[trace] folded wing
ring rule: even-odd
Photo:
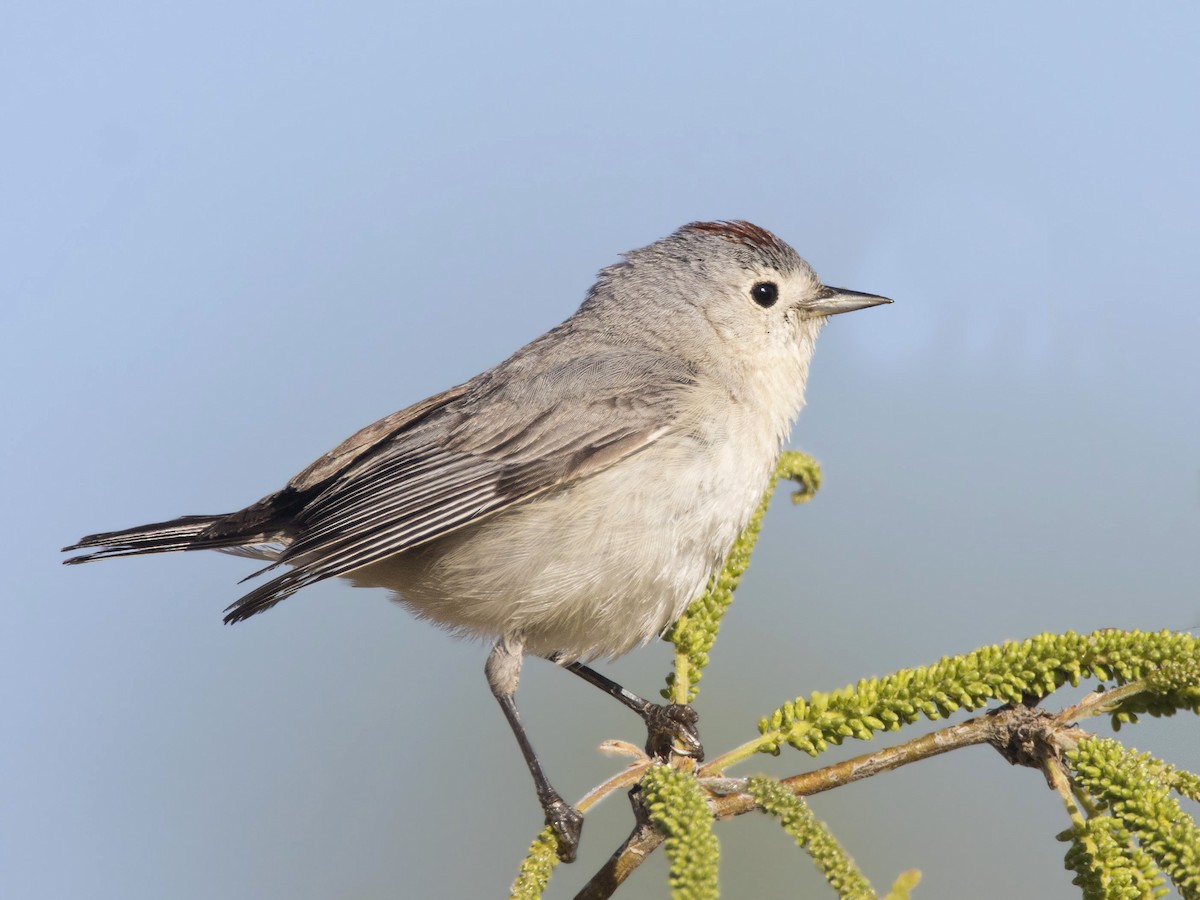
[[[470,383],[460,396],[426,416],[384,436],[340,468],[326,463],[323,483],[290,512],[286,529],[293,537],[274,563],[262,572],[287,564],[292,567],[238,600],[227,609],[226,622],[239,621],[266,609],[308,585],[358,569],[443,536],[511,506],[586,477],[646,447],[670,431],[675,420],[679,390],[692,380],[681,368],[666,370],[660,358],[609,357],[574,359],[549,367],[533,378],[506,379],[493,370]],[[322,464],[320,460],[294,480],[288,490],[309,492],[301,479]]]

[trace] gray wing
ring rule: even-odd
[[[522,364],[512,361],[472,381],[456,398],[389,434],[373,433],[374,446],[354,457],[337,472],[336,450],[293,479],[292,486],[304,487],[313,470],[321,472],[325,484],[295,512],[287,530],[294,538],[268,570],[287,563],[294,568],[257,588],[227,608],[226,622],[238,621],[265,609],[310,584],[344,574],[438,538],[544,492],[587,477],[644,448],[669,431],[677,417],[679,392],[694,379],[686,367],[657,357],[609,356],[563,360],[530,378],[511,368]]]

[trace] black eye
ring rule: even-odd
[[[778,298],[778,288],[776,284],[772,282],[757,282],[751,289],[751,295],[754,301],[763,308],[768,308],[774,305]]]

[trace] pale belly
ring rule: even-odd
[[[506,635],[520,638],[529,652],[573,658],[615,657],[661,634],[702,590],[761,499],[779,446],[774,434],[769,445],[738,435],[703,447],[693,438],[670,438],[568,488],[557,490],[438,540],[349,574],[355,585],[387,587],[415,613],[460,634],[490,638]]]

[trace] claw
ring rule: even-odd
[[[652,704],[643,715],[649,732],[646,748],[647,755],[664,761],[673,753],[694,758],[698,762],[703,761],[704,755],[697,728],[698,715],[694,709],[688,705],[672,703],[667,705]]]
[[[575,860],[580,839],[582,826],[584,819],[583,815],[559,796],[555,795],[543,802],[546,824],[554,830],[557,840],[557,855],[561,862],[571,863]]]

